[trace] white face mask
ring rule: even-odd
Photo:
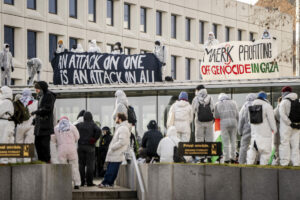
[[[213,35],[209,35],[208,39],[211,40],[215,39],[214,38],[214,36]]]
[[[119,47],[118,46],[114,46],[113,49],[115,50],[119,50]]]

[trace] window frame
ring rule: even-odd
[[[27,59],[36,58],[37,56],[37,31],[31,30],[28,29],[27,32]],[[31,54],[30,51],[32,48],[32,46],[29,46],[30,33],[33,33],[34,39],[34,50],[33,55],[29,55]]]
[[[237,40],[240,41],[242,41],[242,30],[240,29],[238,29],[238,36]]]
[[[14,5],[14,0],[9,0],[12,2],[10,3],[11,2],[6,2],[6,0],[3,0],[3,3],[9,5]]]
[[[140,28],[140,32],[142,32],[146,33],[147,31],[147,8],[143,7],[140,8],[140,27],[141,25],[143,25],[143,30],[141,30],[141,26]],[[142,9],[144,14],[143,16],[142,14]],[[144,24],[142,24],[142,21],[143,21]]]
[[[15,56],[15,28],[10,26],[4,25],[4,39],[4,43],[8,43],[10,46],[10,51],[13,57]],[[7,38],[5,37],[6,35],[6,28],[11,30],[12,31],[12,35],[11,39],[12,37],[12,41],[11,43],[6,40]]]
[[[230,40],[230,27],[226,26],[225,27],[225,42],[229,42]]]
[[[131,22],[130,24],[131,18],[131,7],[130,9],[131,5],[128,3],[124,3],[124,15],[123,28],[129,30],[131,29]],[[125,19],[126,18],[128,18],[127,21],[128,19],[127,23],[128,23],[126,28],[124,23],[126,22]],[[127,12],[127,17],[126,14],[126,10]]]
[[[191,80],[191,58],[185,58],[185,80]]]
[[[156,13],[156,35],[161,36],[162,36],[162,12],[157,10]],[[159,23],[159,24],[157,23],[158,21]]]
[[[249,32],[249,40],[252,41],[254,40],[254,32]]]
[[[57,0],[52,0],[48,0],[48,13],[53,14],[57,14],[58,12],[57,11],[58,7],[57,4]],[[53,1],[55,4],[55,12],[52,12],[50,9],[50,2]]]
[[[69,37],[69,50],[71,50],[73,45],[73,43],[71,46],[71,40],[74,40],[76,45],[78,44],[78,38],[73,37]]]
[[[204,44],[205,41],[204,36],[204,32],[205,34],[204,28],[205,22],[200,20],[199,23],[199,42],[200,44]]]
[[[38,9],[37,8],[36,6],[37,6],[36,0],[32,0],[34,1],[34,8],[29,8],[28,5],[28,1],[30,0],[25,1],[27,2],[27,9],[34,10]]]
[[[177,56],[173,55],[171,55],[171,75],[173,79],[176,79],[177,67]]]
[[[91,22],[96,22],[96,0],[88,0],[88,21]],[[89,19],[90,11],[90,1],[94,2],[93,3],[93,20],[91,20]]]
[[[177,16],[175,14],[171,14],[171,38],[176,39],[177,37]]]
[[[213,32],[215,36],[215,39],[219,38],[218,37],[218,24],[213,23]]]
[[[186,16],[185,21],[185,41],[190,42],[191,42],[191,18],[187,18]]]
[[[106,14],[106,25],[110,26],[114,26],[114,4],[113,0],[107,0],[107,2],[106,7],[107,5]],[[108,10],[110,11],[111,15],[111,23],[107,23],[107,19],[109,18],[108,15]],[[109,10],[108,6],[108,2],[111,2],[111,6]]]
[[[50,33],[49,32],[49,62],[51,62],[52,58],[53,60],[54,54],[56,52],[58,39],[58,35],[57,35]],[[55,38],[55,44],[54,42],[55,47],[53,50],[51,47],[52,42],[51,44],[50,40],[51,42],[51,37],[54,36]]]
[[[78,1],[77,0],[73,0],[69,0],[69,17],[72,18],[77,19],[78,17]],[[75,14],[73,17],[71,14],[71,1],[73,2],[73,1],[76,3],[74,4],[75,10]]]

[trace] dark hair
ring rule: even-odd
[[[77,49],[77,44],[73,44],[72,47],[73,49]]]
[[[204,89],[206,88],[202,85],[198,85],[196,88],[196,90],[201,91],[199,90]]]
[[[81,117],[83,117],[86,111],[85,110],[81,110],[78,115],[77,118],[78,119]]]
[[[155,41],[155,45],[160,45],[160,41]]]
[[[117,113],[117,117],[120,119],[121,119],[122,122],[127,120],[127,118],[125,114],[123,113]]]

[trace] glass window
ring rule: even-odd
[[[56,14],[57,14],[57,0],[49,0],[49,13]]]
[[[36,0],[27,0],[27,7],[28,9],[32,9],[36,10]]]
[[[225,40],[227,43],[230,39],[230,27],[225,27]]]
[[[49,61],[51,61],[54,57],[55,51],[56,53],[57,45],[57,35],[51,34],[49,34]]]
[[[249,34],[249,40],[252,41],[254,40],[254,34],[255,33],[251,32]]]
[[[238,41],[242,41],[242,30],[239,29],[238,32]]]
[[[130,55],[131,53],[131,49],[127,47],[124,47],[124,54],[126,55]]]
[[[141,15],[140,18],[140,31],[142,32],[146,32],[146,8],[141,8],[140,11],[141,12],[140,15]]]
[[[86,98],[60,98],[55,101],[56,110],[56,119],[58,120],[63,116],[67,116],[71,122],[75,122],[77,119],[78,113],[82,110],[86,110]]]
[[[191,39],[191,29],[190,31],[191,25],[191,19],[187,18],[186,17],[185,28],[185,37],[186,41],[190,41]]]
[[[215,36],[216,40],[217,39],[218,29],[218,25],[217,24],[213,24],[213,32]]]
[[[124,4],[124,28],[126,29],[130,29],[130,5],[128,4]]]
[[[158,11],[156,11],[156,35],[162,35],[162,12]]]
[[[186,80],[190,80],[190,69],[191,65],[190,67],[191,63],[191,59],[190,58],[186,58],[185,61],[185,76]]]
[[[112,26],[113,26],[113,0],[107,0],[107,13],[106,24]]]
[[[171,37],[175,39],[176,37],[176,15],[171,15]]]
[[[6,43],[10,45],[10,51],[12,55],[13,57],[14,55],[14,29],[13,27],[5,26],[4,27],[4,43]]]
[[[111,53],[113,50],[113,45],[111,44],[107,44],[106,47],[106,53]]]
[[[96,0],[89,0],[88,9],[88,20],[92,22],[96,22]]]
[[[75,38],[70,37],[69,40],[69,50],[71,50],[73,46],[73,45],[77,45],[77,39]]]
[[[204,23],[205,22],[201,21],[199,23],[199,40],[200,44],[204,44]]]
[[[140,53],[143,54],[147,53],[147,50],[140,50]]]
[[[176,63],[177,65],[176,60],[176,56],[171,55],[171,75],[173,79],[176,79]]]
[[[69,17],[76,18],[77,18],[77,0],[69,0]]]
[[[36,47],[37,49],[36,36],[36,32],[32,31],[27,31],[27,58],[29,59],[37,57],[37,51]]]
[[[4,3],[7,4],[14,5],[14,0],[4,0]]]

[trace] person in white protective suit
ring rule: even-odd
[[[17,125],[16,130],[16,143],[23,144],[34,144],[34,126],[32,125],[33,119],[35,117],[32,116],[28,119],[30,120],[25,121],[20,124]],[[30,89],[26,88],[22,91],[22,95],[19,100],[23,103],[24,106],[28,108],[29,113],[31,113],[37,110],[38,101],[34,99],[34,98]],[[30,162],[31,159],[29,158],[24,158],[24,162]],[[22,162],[22,159],[18,159],[18,162]]]
[[[76,127],[70,123],[69,119],[66,117],[61,117],[58,124],[54,130],[55,134],[53,135],[52,136],[51,140],[56,143],[57,143],[58,149],[58,159],[60,164],[71,164],[72,168],[72,177],[74,184],[74,189],[78,189],[81,184],[80,174],[79,171],[78,157],[77,150],[77,145],[76,145],[78,141],[80,136],[78,131]]]
[[[40,59],[38,58],[31,58],[31,59],[27,61],[28,78],[27,83],[29,85],[33,85],[34,79],[34,77],[37,73],[37,81],[40,81],[40,77],[42,68],[42,63]]]
[[[15,125],[14,121],[10,121],[11,116],[13,116],[14,112],[14,107],[12,102],[13,96],[12,91],[9,87],[5,86],[2,86],[0,90],[0,128],[1,132],[0,137],[0,143],[13,144],[14,142],[14,131]],[[7,164],[8,162],[12,163],[15,162],[15,159],[0,158],[0,164]]]
[[[84,51],[84,50],[81,44],[77,44],[77,47],[75,52],[78,53],[83,53]]]
[[[64,45],[62,40],[59,40],[57,46],[56,54],[57,53],[61,53],[67,51],[67,50]]]
[[[268,30],[267,29],[263,32],[262,39],[271,39],[271,36]]]
[[[218,98],[218,102],[215,106],[215,119],[220,119],[221,137],[222,137],[224,162],[227,163],[236,163],[235,159],[236,157],[236,142],[237,130],[239,113],[238,112],[238,108],[236,102],[230,99],[225,93],[221,93]]]
[[[116,42],[113,47],[113,51],[110,53],[115,54],[117,55],[118,54],[124,54],[122,46],[120,42]]]
[[[174,162],[173,158],[174,152],[174,147],[177,146],[180,141],[180,140],[177,136],[177,131],[175,126],[170,126],[167,131],[167,133],[166,137],[162,139],[159,143],[157,150],[157,153],[160,157],[160,162],[165,163],[169,163]]]
[[[207,91],[203,85],[200,85],[196,87],[195,96],[192,103],[193,112],[195,113],[195,138],[196,142],[213,142],[214,136],[214,126],[214,104],[213,100],[211,96],[207,94]],[[211,157],[206,157],[208,158],[208,162],[211,162]],[[201,158],[201,162],[204,162],[204,158]]]
[[[249,119],[249,105],[250,107],[253,103],[253,101],[257,99],[257,94],[251,93],[247,95],[246,100],[239,113],[238,132],[241,137],[240,149],[239,154],[239,161],[238,159],[239,164],[246,164],[247,162],[247,152],[250,144],[251,138],[251,127]]]
[[[257,99],[253,102],[252,106],[261,105],[262,109],[262,122],[260,123],[253,123],[250,118],[251,128],[251,140],[250,149],[248,150],[247,159],[247,164],[255,164],[257,157],[260,157],[260,165],[267,165],[270,159],[272,151],[272,133],[276,134],[277,130],[275,118],[273,108],[270,104],[267,99],[267,94],[264,92],[260,92]],[[252,117],[249,113],[249,117],[252,118]]]
[[[114,121],[116,118],[117,113],[124,113],[127,118],[128,116],[128,108],[129,104],[128,103],[128,99],[125,93],[121,90],[117,90],[115,93],[115,96],[116,98],[114,111],[112,117]]]
[[[163,78],[163,81],[166,76],[166,65],[167,51],[165,46],[159,41],[155,41],[155,46],[153,52],[160,62],[161,62],[162,66],[161,72],[162,74],[162,80]]]
[[[287,86],[282,89],[282,100],[279,107],[280,123],[280,144],[279,149],[280,165],[283,166],[288,166],[291,160],[293,166],[298,166],[300,165],[299,156],[299,133],[300,135],[299,123],[293,122],[291,117],[292,111],[292,101],[299,101],[298,96],[297,94],[292,92],[292,88]]]
[[[282,100],[282,97],[279,97],[278,99],[278,103],[276,108],[274,109],[274,113],[276,122],[277,132],[276,134],[273,134],[273,143],[275,150],[274,158],[272,164],[278,166],[280,164],[279,153],[280,137],[280,120],[279,107]]]
[[[101,49],[100,48],[97,44],[96,40],[94,39],[90,41],[89,46],[88,52],[90,52],[95,53],[93,52],[97,53],[101,53]]]
[[[3,49],[3,50],[0,54],[0,58],[1,76],[1,86],[4,86],[5,84],[5,78],[6,80],[6,85],[9,86],[10,86],[11,82],[11,74],[14,70],[12,59],[12,55],[9,49],[9,44],[4,44]]]
[[[167,127],[175,126],[177,131],[177,137],[183,142],[188,142],[190,141],[191,131],[190,125],[193,119],[193,113],[192,108],[189,102],[188,101],[188,94],[185,92],[181,92],[179,96],[179,100],[176,101],[171,107],[168,116]]]
[[[207,48],[212,47],[210,46],[218,45],[219,43],[219,42],[215,37],[214,33],[213,32],[209,32],[208,35],[208,40],[204,43],[204,47]]]

